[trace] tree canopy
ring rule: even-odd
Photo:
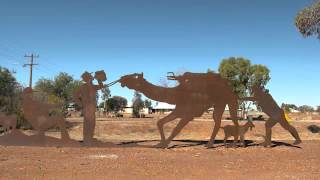
[[[142,96],[139,92],[135,91],[134,94],[133,101],[132,99],[133,105],[132,104],[133,108],[133,113],[134,117],[140,117],[140,113],[141,109],[145,108],[144,107],[144,101],[142,100]]]
[[[10,71],[6,68],[0,66],[0,109],[2,110],[3,108],[8,112],[12,113],[17,111],[17,100],[19,87],[17,82],[15,78]]]
[[[47,94],[49,103],[50,102],[57,103],[68,103],[73,100],[73,96],[75,89],[79,87],[82,83],[81,81],[73,79],[73,77],[66,73],[62,72],[60,74],[56,76],[53,80],[42,78],[37,81],[35,86],[34,89]]]
[[[100,103],[99,106],[101,108],[107,109],[107,102],[108,100],[111,96],[111,92],[109,88],[109,87],[106,86],[102,88],[101,91],[101,99],[104,101]]]
[[[299,108],[298,108],[300,112],[304,112],[302,113],[309,112],[314,112],[315,111],[313,107],[308,105],[301,105],[303,106],[299,106]]]
[[[28,122],[23,119],[23,115],[20,109],[19,103],[20,101],[19,95],[22,91],[22,87],[16,80],[12,73],[6,68],[0,66],[0,111],[3,111],[9,114],[13,114],[17,115],[17,126],[19,127],[22,125],[26,127]]]
[[[317,1],[312,5],[301,10],[297,15],[295,19],[295,24],[301,34],[305,37],[316,35],[320,40],[320,1]]]
[[[4,68],[0,66],[0,96],[5,97],[11,96],[13,95],[17,84],[18,84],[15,78],[10,71],[6,68]]]
[[[102,92],[101,96],[102,100],[107,101],[111,96],[111,92],[109,88],[109,87],[106,86],[102,88],[101,91]]]
[[[294,104],[288,104],[282,103],[281,108],[285,110],[285,112],[291,112],[291,110],[298,110],[298,107]]]
[[[251,95],[250,87],[255,84],[265,87],[270,79],[269,73],[270,73],[269,69],[265,66],[260,64],[254,65],[251,64],[250,60],[240,57],[230,57],[221,61],[219,68],[219,72],[223,78],[228,79],[232,87],[234,92],[241,98],[246,97]],[[242,117],[244,118],[246,111],[250,106],[252,102],[241,101],[239,105],[242,110]]]
[[[109,112],[112,111],[116,113],[117,113],[125,107],[127,106],[127,99],[123,97],[119,96],[114,96],[110,98],[109,98],[106,103],[107,107],[107,111]]]
[[[265,87],[268,82],[270,79],[269,73],[270,73],[269,69],[266,66],[258,64],[259,65],[252,65],[250,61],[250,60],[240,57],[229,57],[231,58],[223,59],[221,62],[219,68],[219,72],[221,76],[229,80],[231,85],[232,86],[235,93],[240,97],[247,97],[250,92],[249,90],[251,85],[257,84],[261,86]]]
[[[144,107],[147,108],[151,108],[152,107],[152,103],[151,100],[146,99],[144,102]]]

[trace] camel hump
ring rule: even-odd
[[[193,81],[193,80],[198,81],[218,81],[223,80],[223,79],[220,74],[216,73],[209,72],[207,73],[197,73],[187,72],[182,75],[181,75],[179,79]]]
[[[187,72],[177,78],[181,86],[187,89],[194,91],[206,91],[208,87],[209,89],[214,87],[214,88],[218,89],[221,87],[226,87],[228,82],[219,75],[221,74],[209,72],[207,73],[195,73]]]

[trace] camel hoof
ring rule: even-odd
[[[209,148],[213,148],[214,147],[213,144],[209,143],[204,146],[209,149]]]
[[[302,143],[302,141],[301,140],[297,140],[292,144],[294,145],[298,145]]]
[[[156,148],[159,148],[164,149],[168,148],[168,144],[166,143],[160,143],[162,142],[159,143],[153,146]]]
[[[265,142],[261,143],[262,146],[267,147],[271,147],[272,143],[271,145],[271,142]]]

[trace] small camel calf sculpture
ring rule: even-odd
[[[247,124],[238,127],[238,130],[240,138],[240,142],[241,142],[244,147],[245,145],[245,133],[248,131],[249,127],[251,131],[253,127],[255,127],[251,120],[246,123]],[[224,141],[224,145],[226,148],[226,142],[228,138],[232,136],[235,137],[236,135],[236,126],[232,125],[227,125],[223,127],[221,127],[224,131],[225,136]],[[233,145],[235,146],[237,142],[237,140],[234,140],[234,144]]]
[[[0,125],[3,127],[4,131],[4,132],[8,132],[10,129],[11,126],[12,131],[16,129],[17,119],[16,121],[16,116],[14,115],[6,115],[6,113],[2,112],[0,112]]]

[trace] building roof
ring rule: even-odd
[[[170,104],[162,102],[157,102],[154,108],[153,106],[153,109],[161,109],[159,110],[164,109],[175,109],[175,105]]]

